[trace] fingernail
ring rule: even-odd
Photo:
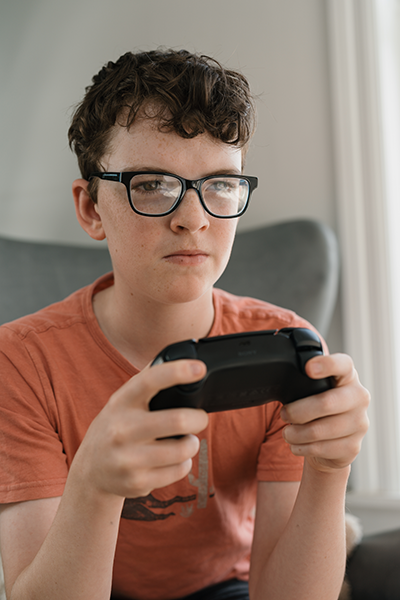
[[[191,362],[191,368],[193,375],[198,375],[202,374],[203,370],[203,367],[201,363],[197,362],[193,362],[192,364]]]
[[[287,410],[284,406],[281,410],[280,417],[281,415],[282,420],[287,422],[288,421],[287,414]]]
[[[323,368],[320,362],[314,362],[310,365],[311,369],[311,372],[316,375],[318,375],[322,373]]]

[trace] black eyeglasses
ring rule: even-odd
[[[247,209],[251,194],[258,184],[258,178],[240,175],[212,175],[196,180],[187,180],[175,174],[151,172],[100,172],[92,173],[89,177],[89,181],[94,177],[109,181],[119,182],[125,185],[130,205],[134,212],[144,216],[157,217],[165,216],[173,212],[179,205],[188,189],[196,190],[203,208],[211,215],[218,218],[233,218],[241,216]]]

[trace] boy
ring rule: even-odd
[[[206,374],[203,362],[184,360],[148,367],[163,346],[180,340],[245,331],[309,325],[291,312],[253,299],[241,298],[213,289],[229,258],[238,218],[246,208],[255,180],[241,175],[245,154],[253,130],[254,112],[247,82],[240,74],[226,70],[213,60],[181,51],[126,54],[100,71],[74,115],[69,134],[71,144],[77,154],[82,176],[72,184],[77,217],[84,230],[94,239],[107,239],[114,271],[63,302],[1,328],[1,423],[2,435],[0,539],[8,598],[105,600],[111,597],[141,600],[184,598],[248,598],[247,579],[252,599],[337,599],[344,573],[344,496],[351,463],[357,454],[367,425],[368,394],[359,383],[350,358],[343,355],[317,357],[306,365],[310,377],[336,377],[336,388],[318,397],[307,398],[286,407],[273,403],[245,410],[210,414],[191,409],[148,412],[149,400],[162,388],[194,382]]]

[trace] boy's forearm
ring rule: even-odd
[[[75,478],[72,470],[57,512],[48,534],[34,560],[20,575],[15,582],[9,600],[71,600],[109,600],[111,591],[113,562],[123,499],[116,496],[102,496],[92,490],[89,484],[85,485],[79,477]]]
[[[250,600],[337,600],[343,580],[346,560],[345,539],[344,504],[345,492],[350,468],[342,469],[335,473],[316,472],[306,461],[303,478],[292,514],[283,533],[269,557],[254,557],[259,566],[250,576]]]

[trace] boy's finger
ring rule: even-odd
[[[327,377],[334,377],[336,380],[336,386],[340,386],[345,385],[353,380],[358,378],[352,359],[346,354],[337,353],[332,355],[323,355],[312,358],[306,364],[305,370],[308,376],[315,379],[319,379]]]
[[[351,384],[339,386],[321,394],[305,398],[289,404],[283,407],[281,411],[281,416],[284,421],[288,423],[300,425],[313,422],[324,417],[330,417],[341,414],[348,415],[353,412],[356,414],[364,414],[369,404],[370,398],[369,392],[357,381]]]
[[[160,390],[168,388],[177,385],[193,383],[203,378],[206,374],[206,366],[202,361],[190,359],[184,359],[168,362],[145,369],[139,374],[134,376],[119,389],[114,396],[117,398],[122,398],[131,405],[140,406],[147,408],[150,401]]]
[[[185,408],[174,408],[172,409],[160,410],[152,412],[147,412],[141,422],[141,428],[138,436],[144,439],[155,439],[159,440],[167,438],[174,438],[188,435],[189,434],[197,434],[204,430],[208,424],[208,415],[203,409]]]

